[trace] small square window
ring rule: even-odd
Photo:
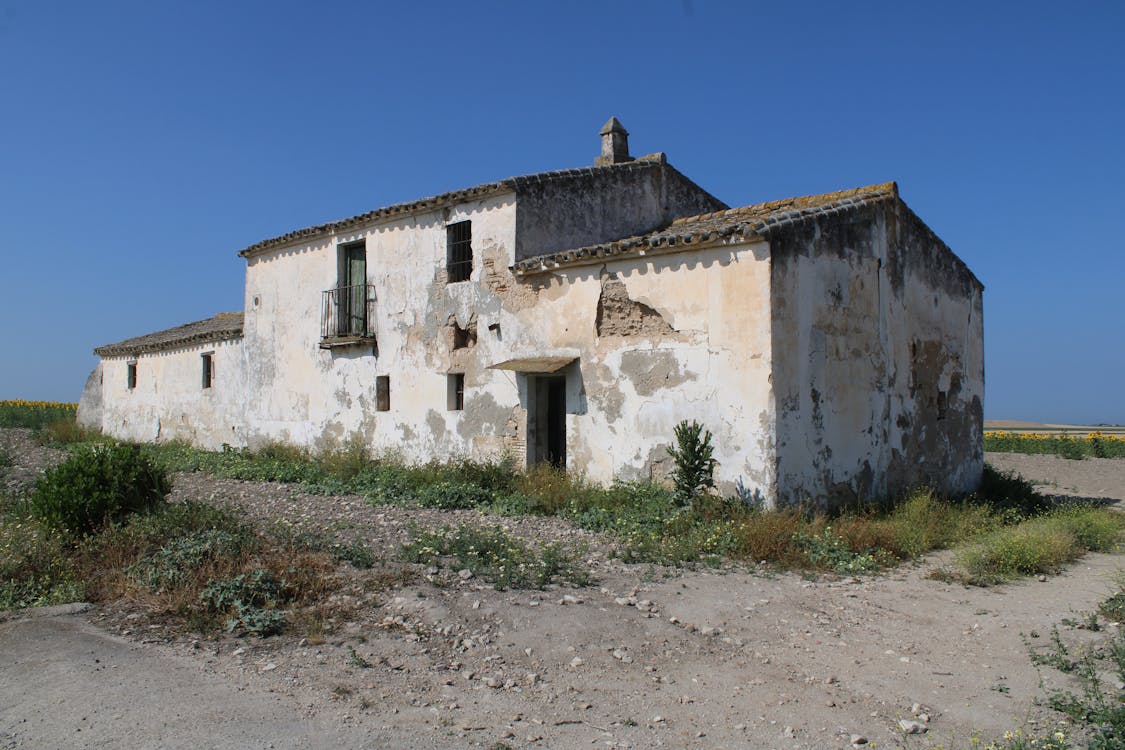
[[[447,225],[447,279],[450,284],[469,280],[472,270],[471,221],[463,221]]]
[[[465,377],[463,373],[452,373],[447,375],[447,410],[464,410]]]
[[[201,365],[202,389],[208,389],[212,387],[214,375],[214,365],[213,352],[209,352],[201,355]]]
[[[137,362],[129,362],[127,365],[127,388],[131,390],[135,389],[137,381]]]
[[[390,411],[390,391],[389,376],[376,376],[376,411]]]

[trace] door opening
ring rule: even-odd
[[[566,468],[566,377],[559,375],[529,375],[528,441],[528,465],[547,464],[559,468]]]

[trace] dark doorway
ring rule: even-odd
[[[338,299],[337,335],[342,337],[367,335],[366,308],[366,249],[364,243],[341,247]]]
[[[528,411],[528,465],[547,464],[560,468],[566,467],[566,377],[559,375],[529,375],[530,407]]]

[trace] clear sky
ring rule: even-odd
[[[897,179],[904,200],[958,253],[985,284],[986,418],[1125,423],[1125,2],[713,2],[706,0],[520,2],[213,2],[0,0],[0,397],[77,401],[98,345],[242,308],[243,247],[285,231],[511,175],[591,164],[598,149],[598,128],[613,114],[629,129],[633,154],[664,151],[673,165],[730,205],[740,205]]]

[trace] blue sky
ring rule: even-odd
[[[772,3],[671,0],[644,2],[319,3],[297,2],[69,2],[0,0],[0,345],[0,398],[76,400],[94,360],[92,347],[242,307],[243,262],[236,251],[266,237],[392,203],[518,174],[590,164],[598,149],[597,129],[612,114],[629,128],[633,154],[664,151],[676,167],[732,206],[897,180],[904,199],[962,257],[985,284],[986,417],[1125,424],[1125,239],[1125,3]]]

